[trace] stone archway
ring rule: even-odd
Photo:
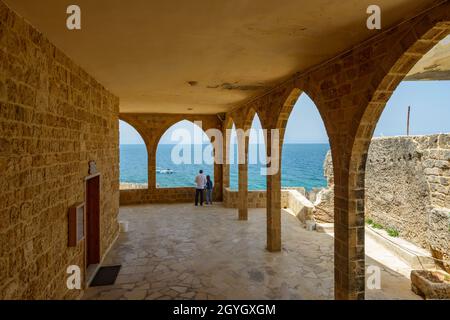
[[[234,121],[233,118],[228,116],[225,120],[224,123],[223,127],[224,137],[223,149],[222,153],[224,157],[223,162],[223,188],[225,191],[225,188],[230,188],[230,153],[231,135],[231,131],[234,125]]]
[[[126,115],[125,117],[124,117],[122,116],[118,119],[123,122],[124,122],[134,129],[137,133],[142,139],[146,148],[145,150],[147,155],[147,186],[145,189],[149,188],[149,183],[150,176],[149,165],[152,163],[148,160],[150,160],[148,156],[149,152],[149,139],[147,135],[147,133],[143,124],[138,121],[134,121],[134,119],[127,119]]]
[[[352,145],[349,162],[348,181],[348,200],[346,217],[349,226],[353,226],[356,231],[354,237],[348,236],[348,247],[354,248],[346,254],[354,254],[354,260],[359,262],[353,267],[347,266],[349,274],[345,276],[351,289],[348,293],[357,298],[364,299],[365,276],[364,261],[364,235],[365,213],[365,186],[366,166],[371,140],[380,117],[388,101],[396,88],[418,61],[433,47],[450,33],[450,24],[446,22],[438,22],[430,28],[424,28],[420,23],[412,26],[398,41],[396,48],[401,47],[403,51],[395,51],[386,57],[382,62],[382,66],[375,75],[373,81],[374,89],[361,116],[354,118],[353,123],[357,123],[355,138]],[[341,299],[343,292],[337,292],[336,297]]]

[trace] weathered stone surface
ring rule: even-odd
[[[436,271],[414,270],[411,273],[411,283],[412,291],[426,299],[439,299],[450,300],[450,280],[445,278],[449,276],[442,272]]]
[[[432,252],[437,264],[449,270],[450,246],[450,190],[447,177],[450,170],[450,134],[437,134],[426,136],[396,137],[375,138],[371,143],[365,172],[366,197],[365,202],[366,218],[370,218],[387,228],[392,228],[398,231],[400,236]],[[328,222],[333,221],[333,208],[330,201],[334,197],[330,197],[318,204],[316,212],[322,212],[319,208],[329,208],[320,216],[316,216],[317,220]],[[328,193],[333,193],[333,182],[331,158],[329,153],[325,162],[325,171],[329,182]]]

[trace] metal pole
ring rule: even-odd
[[[410,132],[410,114],[411,108],[412,107],[408,106],[407,119],[407,136],[409,136]]]

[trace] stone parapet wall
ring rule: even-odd
[[[306,198],[305,194],[298,191],[294,189],[286,189],[282,191],[282,208],[287,209],[301,221],[304,223],[307,221],[310,221],[314,219],[314,204]]]
[[[157,188],[152,190],[146,189],[132,189],[120,190],[120,205],[136,204],[149,203],[175,203],[194,202],[195,196],[195,188],[191,187],[179,187],[175,188]]]
[[[117,218],[119,205],[119,145],[118,126],[119,100],[53,45],[41,34],[0,1],[0,299],[71,299],[79,297],[82,290],[68,290],[66,285],[67,275],[66,270],[69,265],[78,265],[83,272],[85,268],[84,239],[75,247],[68,247],[68,208],[74,204],[85,200],[85,178],[88,174],[88,162],[94,160],[101,175],[100,216],[100,252],[102,257],[118,234]]]
[[[450,134],[438,134],[425,136],[409,136],[376,138],[371,141],[366,167],[365,194],[366,217],[385,227],[394,229],[399,232],[399,236],[431,251],[436,258],[449,260],[450,251]],[[332,183],[326,192],[330,195],[320,203],[318,207],[333,209],[332,202]],[[325,165],[325,172],[329,181],[333,182],[331,157],[328,153]],[[323,210],[328,223],[333,220],[333,210]]]
[[[144,185],[122,184],[120,191],[120,205],[140,204],[147,203],[181,203],[194,202],[195,196],[195,187],[188,187],[156,188],[148,189],[148,187]],[[222,201],[221,187],[220,189],[213,188],[213,201],[218,202]],[[204,199],[206,199],[206,190],[204,194]],[[127,188],[129,187],[136,187],[134,188]]]
[[[248,208],[266,208],[266,190],[248,190]],[[224,206],[228,208],[238,208],[239,200],[239,194],[237,190],[233,190],[229,188],[224,188],[223,201]]]

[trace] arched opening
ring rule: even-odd
[[[135,128],[123,120],[119,120],[119,130],[120,152],[120,190],[135,189],[143,189],[148,187],[148,154],[146,145],[142,137]]]
[[[376,125],[369,147],[365,171],[365,202],[366,240],[365,247],[366,255],[382,263],[384,260],[382,255],[393,255],[398,262],[389,267],[395,272],[406,278],[410,277],[411,270],[418,269],[425,270],[437,267],[450,273],[450,234],[448,229],[450,206],[450,195],[448,190],[450,167],[450,76],[438,71],[432,72],[433,68],[425,64],[430,62],[439,63],[440,59],[434,60],[436,56],[450,57],[450,35],[439,43],[417,63],[403,81],[399,83],[388,100]],[[375,241],[388,241],[400,250],[412,250],[417,258],[412,260],[399,254],[387,245],[383,253],[373,249]],[[427,74],[417,70],[422,64]],[[371,298],[372,292],[368,289],[366,296]]]
[[[186,187],[195,187],[194,180],[200,169],[214,181],[214,170],[213,147],[208,136],[197,124],[186,120],[182,120],[168,128],[161,137],[158,143],[156,155],[156,187],[161,188]]]
[[[410,46],[381,80],[361,119],[353,146],[350,164],[349,194],[354,196],[349,200],[357,206],[349,204],[349,217],[364,217],[356,227],[365,229],[365,236],[358,240],[358,252],[363,246],[366,256],[366,266],[381,264],[390,269],[390,273],[403,278],[410,286],[409,279],[412,269],[427,269],[431,267],[430,263],[449,271],[449,248],[448,215],[450,204],[450,198],[447,189],[450,163],[449,122],[450,112],[448,106],[450,86],[448,74],[440,72],[436,64],[424,67],[425,72],[416,72],[428,57],[432,61],[432,53],[436,47],[449,42],[448,38],[439,43],[450,31],[448,27],[444,35],[442,28],[437,28],[438,36],[433,39],[405,40]],[[382,243],[390,243],[384,250],[373,250],[372,243],[378,239]],[[366,298],[378,298],[375,290],[366,290]],[[390,254],[392,263],[386,266],[384,257]],[[412,257],[398,254],[406,250]],[[444,55],[448,58],[450,52],[448,48]],[[434,78],[440,81],[423,82]],[[410,112],[410,121],[408,121],[408,108]],[[428,254],[420,249],[430,250]],[[364,279],[360,273],[358,277]],[[369,280],[367,273],[365,279]]]
[[[237,134],[234,122],[231,127],[228,149],[229,172],[229,189],[234,191],[238,190],[239,171],[238,160],[238,151],[239,151]]]
[[[301,256],[306,255],[306,259],[315,259],[317,268],[310,269],[304,280],[304,285],[301,289],[307,291],[309,287],[316,287],[316,292],[309,292],[313,296],[320,295],[320,299],[333,299],[334,270],[333,266],[334,244],[333,232],[334,210],[334,196],[333,171],[331,165],[331,155],[328,135],[322,118],[316,105],[307,93],[294,89],[285,103],[278,120],[278,127],[280,131],[281,147],[281,209],[282,219],[285,223],[282,233],[287,240],[290,235],[292,225],[300,225],[296,232],[295,237],[308,243],[308,250],[297,247],[287,248]],[[282,246],[291,246],[285,239]]]
[[[324,167],[327,154],[330,150],[328,137],[321,117],[314,103],[306,93],[303,93],[296,102],[290,113],[285,130],[282,149],[282,187],[303,187],[306,192],[310,193],[322,188],[327,187],[327,181],[324,170]]]
[[[263,130],[262,125],[257,113],[255,113],[251,124],[248,141],[248,191],[263,190],[267,190],[266,170],[267,172],[266,164],[267,160],[266,158],[266,154],[265,135]]]

